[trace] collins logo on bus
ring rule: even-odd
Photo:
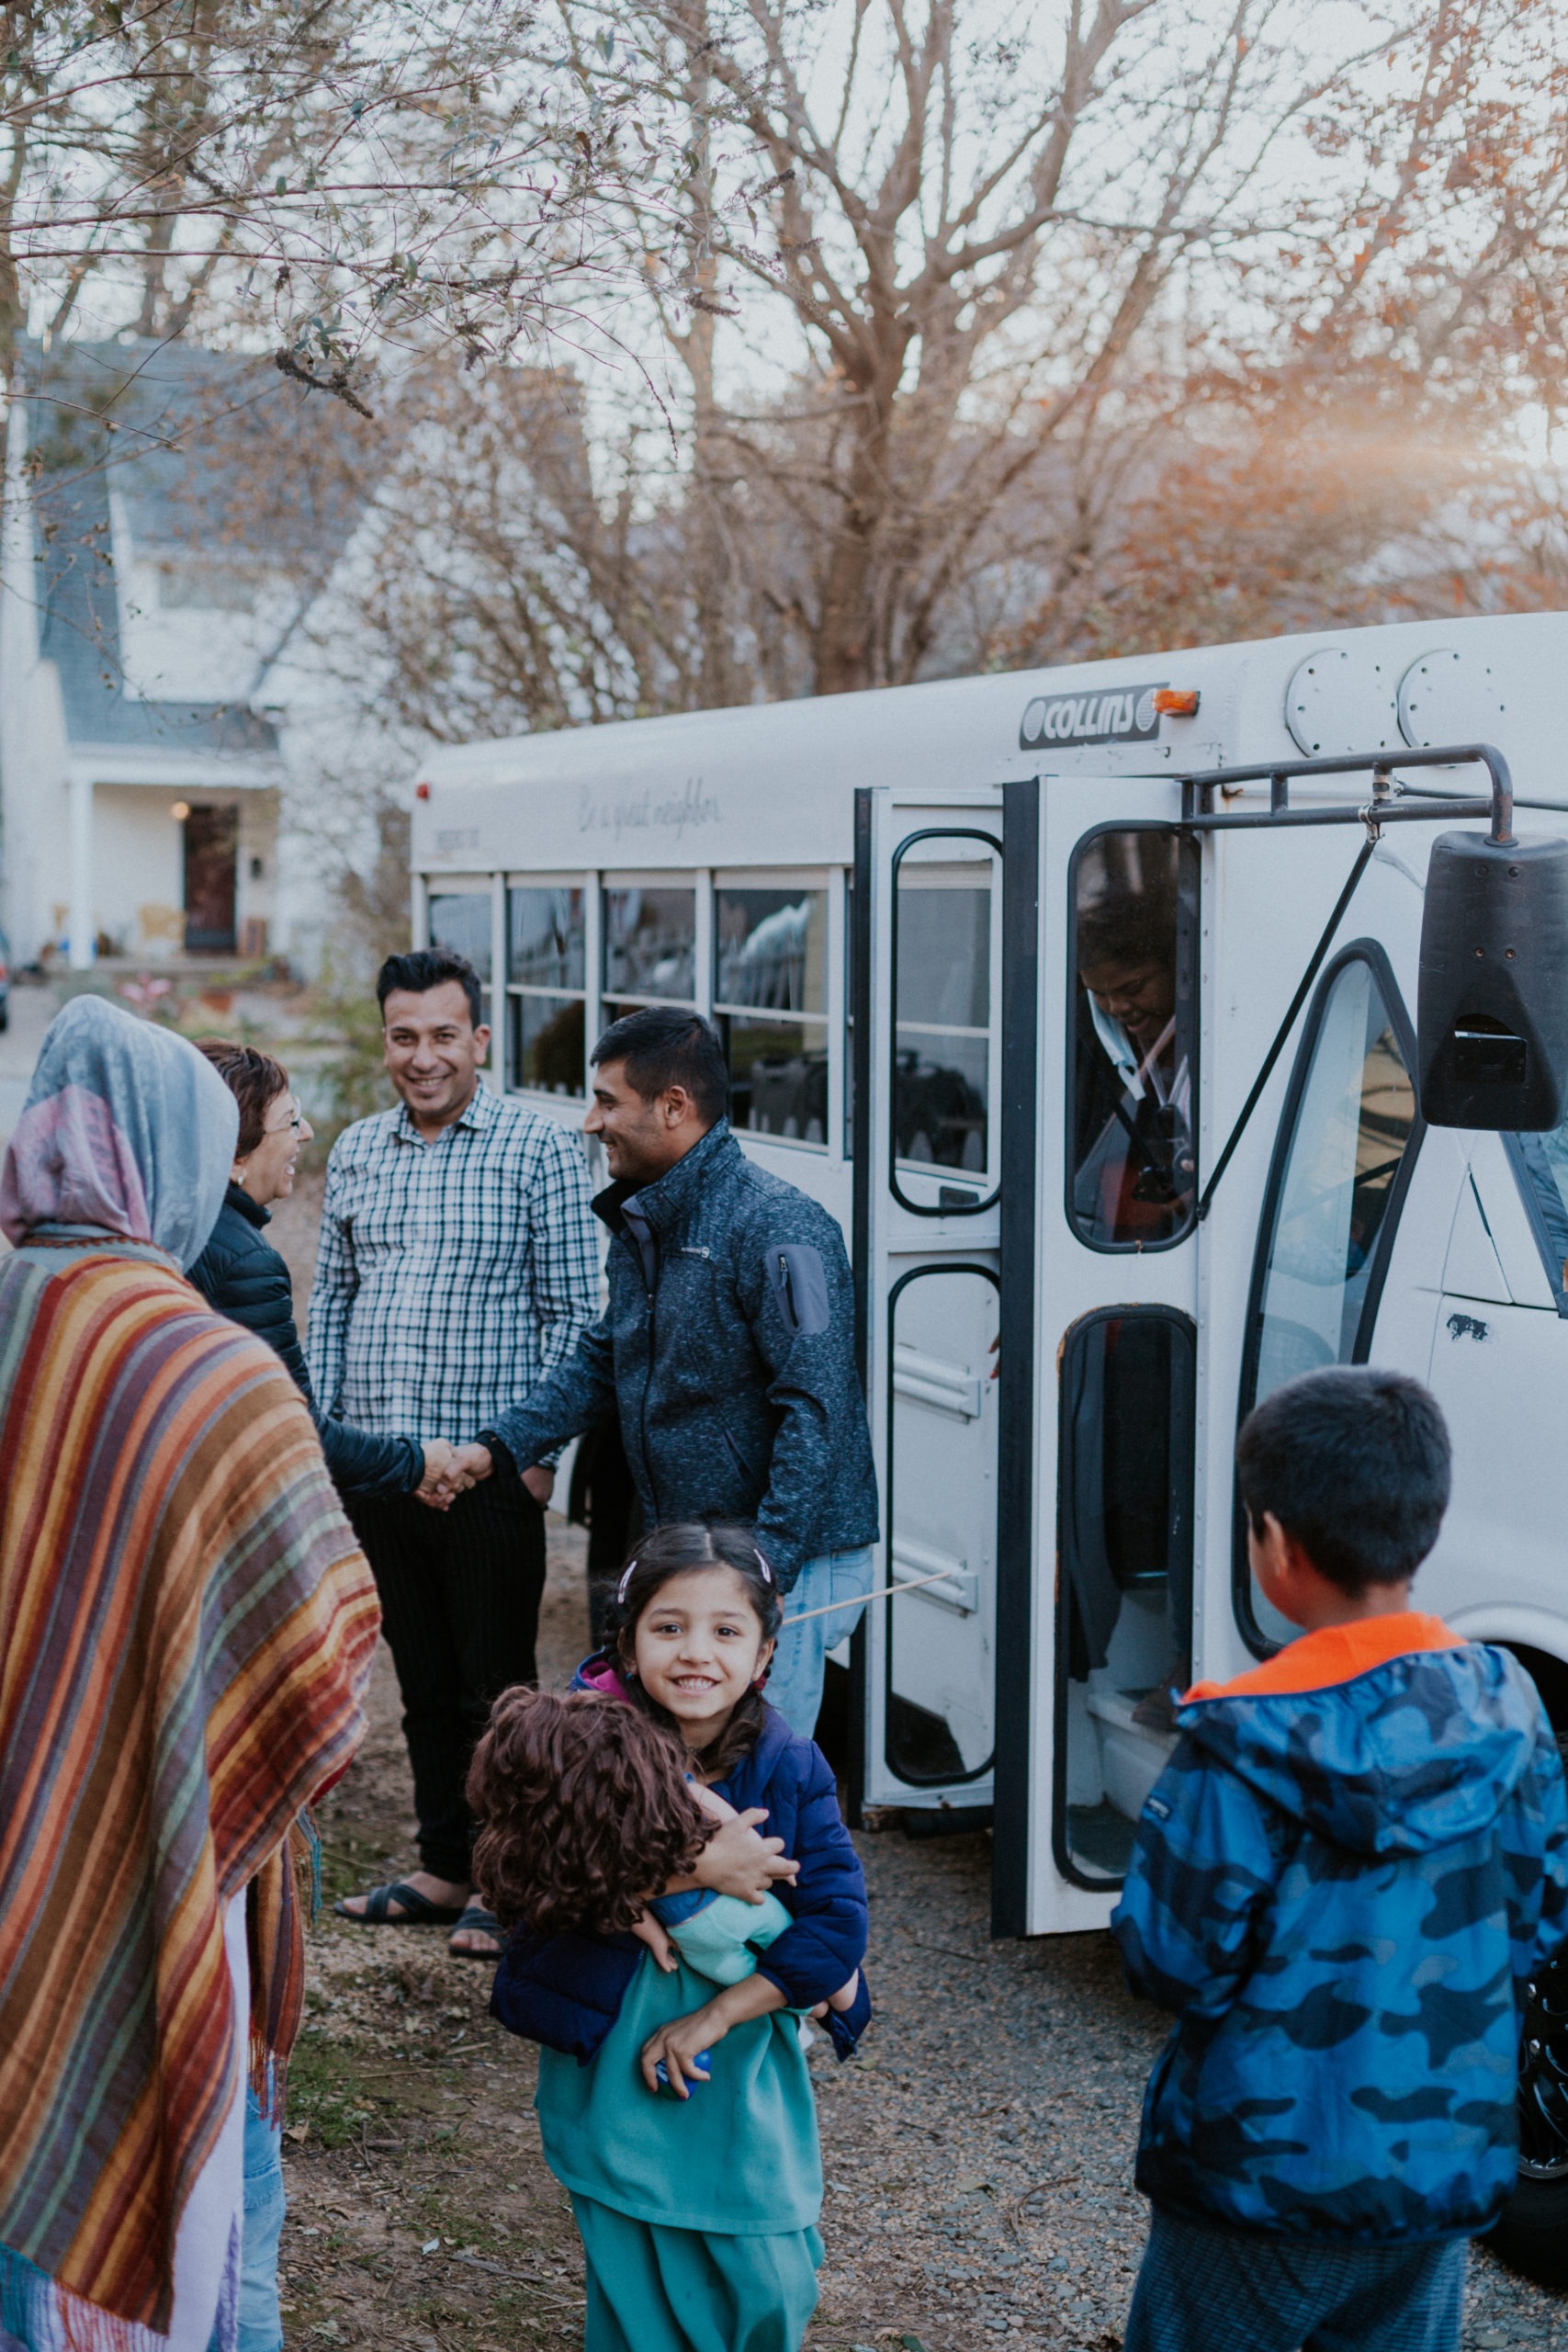
[[[1020,727],[1020,748],[1032,750],[1046,744],[1067,746],[1149,741],[1158,737],[1159,718],[1154,700],[1166,680],[1110,691],[1036,697],[1028,704]]]

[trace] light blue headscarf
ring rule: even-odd
[[[206,1247],[221,1207],[239,1133],[236,1099],[215,1069],[188,1042],[94,995],[82,995],[64,1007],[47,1031],[24,1111],[0,1170],[0,1228],[17,1245],[37,1227],[108,1234],[157,1246],[186,1269]]]

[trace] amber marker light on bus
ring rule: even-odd
[[[1195,716],[1199,710],[1200,695],[1198,690],[1182,690],[1165,687],[1156,690],[1152,697],[1155,713],[1165,716],[1189,718]]]

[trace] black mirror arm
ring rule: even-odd
[[[1364,841],[1226,1143],[1200,1197],[1196,1212],[1197,1222],[1206,1219],[1216,1188],[1237,1147],[1329,950],[1337,928],[1371,856],[1375,842],[1371,827]]]

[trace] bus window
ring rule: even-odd
[[[1156,1248],[1180,1238],[1191,1223],[1197,1189],[1192,1130],[1197,1049],[1197,855],[1195,848],[1168,829],[1141,825],[1089,835],[1074,858],[1071,881],[1073,1084],[1069,1111],[1067,1212],[1076,1233],[1092,1249]]]
[[[1506,1138],[1548,1277],[1561,1314],[1568,1313],[1568,1125],[1567,1121],[1555,1130],[1515,1134]]]
[[[694,1001],[695,888],[604,887],[604,1018],[606,1025],[642,1004],[660,1001],[689,1004]]]
[[[483,986],[481,1018],[485,1023],[491,1023],[491,990],[492,956],[491,934],[492,903],[489,890],[432,893],[428,901],[428,927],[430,944],[466,957],[472,964]]]
[[[988,1170],[989,1043],[992,870],[983,865],[923,865],[909,859],[899,864],[897,878],[896,1058],[893,1111],[896,1159],[909,1166],[932,1164],[980,1175]]]
[[[1169,1691],[1190,1681],[1195,1329],[1186,1316],[1164,1306],[1101,1310],[1084,1318],[1068,1332],[1061,1371],[1061,1594],[1057,1643],[1057,1750],[1055,1843],[1061,1868],[1079,1883],[1102,1884],[1124,1875],[1138,1813],[1175,1744]]]
[[[1414,1038],[1382,949],[1363,942],[1330,966],[1313,1006],[1287,1102],[1267,1196],[1244,1367],[1241,1413],[1292,1377],[1325,1365],[1366,1361],[1401,1198],[1420,1135],[1413,1079]],[[1293,1638],[1295,1631],[1253,1591],[1238,1510],[1235,1574],[1239,1623],[1255,1647]]]
[[[581,888],[526,886],[509,888],[507,895],[508,946],[507,985],[511,1028],[510,1075],[513,1085],[581,1099],[585,1087],[585,893]]]
[[[828,1071],[826,969],[827,899],[824,889],[718,887],[714,893],[714,1015],[724,1041],[731,1077],[731,1122],[737,1128],[827,1147]]]

